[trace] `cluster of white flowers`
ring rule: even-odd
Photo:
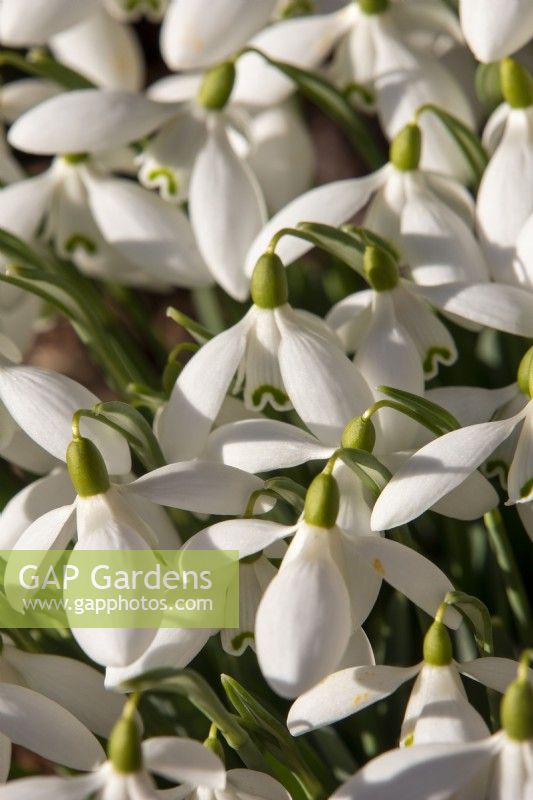
[[[238,628],[71,627],[56,631],[0,627],[0,800],[148,800],[156,797],[225,800],[425,800],[533,800],[533,618],[529,594],[533,532],[533,82],[533,0],[21,0],[0,0],[0,63],[7,71],[0,92],[0,442],[2,487],[0,625],[15,551],[73,551],[238,550],[240,583]],[[118,399],[105,402],[67,375],[27,363],[36,334],[55,313],[67,317]],[[327,117],[343,131],[358,157],[359,175],[312,186],[322,161],[335,159],[327,139],[317,148],[308,121]],[[188,332],[167,355],[143,305],[178,289],[198,320],[172,307],[168,313]],[[11,764],[11,742],[58,765],[41,777]],[[151,42],[159,30],[161,60],[147,89],[144,38]],[[413,678],[415,682],[405,705],[390,696]],[[232,711],[216,696],[221,672],[222,684]],[[336,723],[376,704],[356,722]],[[468,696],[461,675],[478,683]]]

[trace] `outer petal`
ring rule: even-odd
[[[29,795],[34,800],[69,800],[84,800],[101,787],[101,775],[97,772],[86,775],[59,777],[50,775],[26,777],[10,781],[7,786],[2,786],[0,790],[3,800],[25,800]]]
[[[262,31],[250,41],[250,45],[265,53],[273,58],[288,61],[295,65],[307,68],[316,67],[325,59],[335,42],[351,24],[352,14],[349,8],[335,14],[319,15],[306,15],[279,22]],[[269,106],[278,104],[294,91],[294,84],[277,70],[266,63],[264,59],[252,52],[240,58],[237,64],[237,78],[233,96],[235,102],[253,106]],[[260,93],[256,90],[259,85],[263,89]]]
[[[1,683],[0,688],[0,731],[14,742],[53,761],[75,769],[90,770],[104,758],[104,753],[96,738],[69,712],[51,700],[30,689],[12,684]]]
[[[107,150],[132,142],[150,133],[173,115],[176,111],[172,105],[154,102],[138,94],[112,90],[87,89],[63,93],[46,101],[19,118],[10,129],[8,140],[13,146],[27,152],[46,155],[60,153]]]
[[[481,464],[501,442],[509,436],[524,416],[522,412],[516,416],[496,422],[482,423],[453,431],[430,442],[413,455],[395,475],[382,492],[375,505],[371,521],[373,530],[383,530],[400,525],[417,517],[457,486]]]
[[[251,245],[246,258],[246,274],[251,275],[256,262],[265,251],[273,235],[282,228],[297,226],[299,222],[310,221],[333,225],[338,225],[349,220],[364,206],[386,178],[388,168],[384,167],[376,172],[364,177],[333,182],[311,190],[292,201],[275,215],[260,231]],[[312,248],[311,244],[299,239],[284,237],[276,248],[277,253],[287,266]]]
[[[122,256],[137,265],[149,275],[154,274],[160,282],[168,281],[179,286],[207,286],[212,279],[197,249],[190,223],[184,213],[131,181],[115,179],[99,179],[89,174],[86,183],[90,208],[103,236],[109,244],[120,252]]]
[[[447,798],[462,788],[478,773],[488,768],[492,757],[492,751],[487,741],[468,745],[432,744],[415,747],[392,750],[373,760],[351,778],[332,795],[331,800],[373,800],[377,797],[381,800],[395,800],[399,797],[407,797],[411,800],[427,800],[431,798]]]
[[[239,300],[244,300],[249,292],[249,283],[244,271],[246,254],[252,242],[266,220],[266,208],[258,183],[248,166],[240,160],[231,146],[223,121],[213,118],[207,141],[197,158],[190,185],[189,206],[191,221],[200,250],[214,277],[229,294]]]
[[[323,444],[337,446],[344,426],[355,416],[359,414],[373,402],[369,387],[358,371],[340,349],[310,329],[303,329],[299,320],[294,320],[287,310],[277,309],[275,313],[281,332],[279,355],[280,368],[286,390],[297,412],[307,426]]]
[[[500,389],[485,389],[481,387],[454,386],[433,388],[426,392],[426,398],[450,411],[462,426],[470,425],[479,422],[490,421],[496,412],[506,403],[515,397],[518,392],[517,384],[513,383]]]
[[[425,297],[433,305],[446,312],[451,313],[464,320],[471,321],[498,330],[529,338],[533,337],[533,294],[517,287],[503,284],[488,283],[476,284],[452,283],[439,286],[412,287],[414,292]]]
[[[165,667],[181,668],[186,667],[201,650],[213,633],[211,629],[173,628],[160,628],[149,646],[138,659],[124,667],[107,667],[105,681],[106,688],[119,689],[122,683],[143,673],[155,669]]]
[[[507,483],[510,503],[527,503],[532,500],[533,490],[533,405],[530,405],[520,433],[514,455],[507,478]]]
[[[487,62],[498,60],[513,53],[525,44],[533,35],[533,9],[527,0],[460,0],[460,21],[467,43],[478,60]]]
[[[250,519],[236,519],[220,522],[206,528],[192,536],[185,545],[184,549],[203,550],[215,549],[222,550],[239,550],[239,558],[245,558],[261,551],[273,544],[293,534],[294,528],[282,525],[268,520]]]
[[[242,470],[223,464],[193,461],[167,465],[148,473],[127,486],[127,491],[132,492],[162,505],[207,514],[236,515],[243,513],[252,493],[263,487],[264,481]]]
[[[33,178],[25,179],[6,187],[0,188],[0,226],[23,239],[31,241],[35,236],[40,226],[51,201],[54,185],[52,173],[49,170]]]
[[[11,415],[24,431],[42,447],[57,458],[64,460],[67,447],[72,437],[71,423],[74,412],[81,408],[90,408],[101,400],[80,384],[58,373],[35,367],[19,365],[0,369],[0,397]],[[83,419],[81,423],[81,432],[92,439],[100,451],[111,474],[121,474],[129,471],[131,467],[129,448],[125,439],[107,426],[96,421]]]
[[[54,36],[50,43],[51,49],[57,59],[81,73],[92,81],[104,88],[138,91],[142,88],[144,76],[144,67],[142,50],[134,32],[130,27],[120,23],[102,9],[98,9],[75,26]]]
[[[182,371],[173,389],[168,403],[161,414],[158,424],[158,436],[166,458],[170,461],[178,461],[196,457],[202,451],[212,425],[218,414],[230,385],[245,352],[248,329],[252,319],[248,314],[238,324],[218,335],[204,345],[191,359]]]
[[[329,458],[333,448],[322,446],[315,437],[303,430],[287,423],[264,419],[262,420],[242,420],[219,427],[210,434],[203,457],[207,459],[217,460],[252,473],[264,472],[298,465],[308,461]]]
[[[289,102],[281,106],[267,109],[254,116],[251,125],[251,147],[247,160],[259,181],[270,213],[276,213],[294,198],[299,196],[312,185],[315,168],[315,153],[310,134],[297,108]]]
[[[479,471],[475,471],[449,493],[431,506],[433,511],[455,519],[466,520],[477,519],[498,505],[499,501],[499,496],[491,484]]]
[[[518,663],[512,659],[493,657],[486,657],[476,659],[472,661],[460,663],[456,666],[462,674],[479,682],[485,686],[499,692],[504,693],[510,683],[516,679]],[[533,670],[530,670],[530,675],[533,679]]]
[[[354,542],[354,546],[361,558],[365,558],[382,578],[430,615],[434,617],[447,592],[453,590],[453,585],[442,571],[430,561],[412,549],[396,542],[372,535],[358,537]],[[455,609],[449,608],[444,619],[445,623],[454,629],[461,624],[461,616]]]
[[[227,772],[227,776],[228,786],[237,790],[239,796],[243,795],[256,797],[260,800],[290,800],[290,796],[284,787],[277,781],[269,775],[249,769],[232,769]]]
[[[245,43],[253,34],[267,23],[276,6],[276,0],[267,0],[257,3],[251,3],[245,0],[178,0],[173,0],[165,16],[161,31],[161,51],[167,65],[174,70],[190,69],[207,66],[225,59]]]
[[[265,679],[277,693],[285,697],[293,697],[309,688],[335,668],[344,653],[351,634],[350,602],[342,576],[330,552],[332,532],[316,528],[298,530],[299,536],[291,545],[298,553],[289,559],[290,547],[278,574],[268,586],[257,611],[255,637],[258,660]]]
[[[49,475],[34,482],[25,487],[12,498],[4,508],[0,518],[0,550],[7,550],[12,548],[20,536],[33,522],[55,506],[72,504],[75,498],[75,493],[68,475],[65,471],[54,471]]]
[[[387,697],[404,683],[414,677],[420,669],[420,664],[409,667],[397,667],[380,665],[355,667],[348,668],[331,674],[314,687],[299,697],[292,705],[287,718],[287,726],[294,736],[331,724],[367,707]]]
[[[3,43],[12,46],[18,46],[38,44],[45,44],[51,35],[76,23],[97,7],[97,0],[40,0],[6,0],[2,4],[0,11],[0,27]]]
[[[27,653],[4,644],[3,657],[20,672],[28,686],[63,706],[92,731],[101,736],[108,737],[113,726],[121,714],[124,703],[123,698],[105,690],[104,686],[103,675],[84,663],[73,659],[54,655]]]
[[[225,788],[226,780],[226,774],[223,763],[214,753],[197,741],[191,739],[165,736],[160,736],[145,740],[142,744],[142,751],[146,766],[150,770],[165,777],[169,780],[194,786],[204,786],[214,790]]]

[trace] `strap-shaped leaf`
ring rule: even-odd
[[[445,432],[457,429],[461,426],[454,416],[442,407],[426,399],[405,391],[391,387],[385,386],[379,386],[377,390],[397,401],[419,417],[427,420],[428,426],[432,427],[436,426],[440,428]]]
[[[0,52],[0,66],[8,66],[13,67],[27,74],[54,81],[68,90],[94,88],[95,84],[78,72],[55,60],[43,50],[37,49],[30,51],[26,57],[14,51],[4,50]]]
[[[92,410],[96,419],[109,424],[123,434],[145,467],[149,470],[163,466],[166,462],[156,439],[149,424],[140,412],[127,403],[119,401],[110,401],[97,404]]]

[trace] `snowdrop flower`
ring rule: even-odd
[[[522,395],[510,406],[515,413],[502,419],[470,425],[450,432],[428,443],[409,458],[393,477],[382,492],[375,505],[371,520],[372,528],[378,530],[394,527],[417,517],[441,498],[460,484],[497,450],[516,431],[520,431],[514,450],[507,477],[507,484],[510,504],[530,504],[533,496],[533,466],[531,462],[531,442],[533,419],[533,404],[530,393],[531,389],[530,367],[533,348],[523,358],[519,369],[518,382]],[[502,461],[500,453],[493,466]]]
[[[0,799],[5,800],[16,800],[33,795],[48,800],[60,796],[66,800],[78,800],[90,795],[101,800],[116,798],[123,800],[156,800],[161,796],[150,773],[155,773],[174,783],[179,782],[186,790],[201,787],[206,791],[224,790],[226,782],[226,774],[220,759],[206,747],[192,739],[164,736],[147,739],[141,743],[134,715],[134,703],[130,702],[111,733],[108,745],[108,759],[92,765],[92,771],[85,775],[62,777],[51,776],[24,778],[11,782],[0,789]]]
[[[315,165],[313,147],[309,133],[295,104],[289,101],[271,108],[261,109],[252,115],[245,107],[234,102],[232,92],[224,109],[226,129],[231,146],[241,161],[247,163],[258,180],[269,210],[274,213],[310,187]],[[201,73],[183,75],[167,76],[152,84],[148,90],[148,95],[153,101],[181,103],[179,112],[144,145],[136,160],[140,164],[139,179],[147,188],[158,188],[164,200],[176,203],[186,201],[196,161],[208,137],[208,111],[196,100],[203,78]]]
[[[194,535],[186,544],[193,549],[237,549],[243,559],[289,536],[293,537],[278,573],[268,585],[256,614],[255,641],[259,663],[266,680],[279,695],[293,697],[315,684],[339,665],[354,633],[371,611],[376,598],[374,583],[357,580],[359,562],[363,561],[383,578],[428,612],[434,615],[450,585],[448,579],[430,562],[409,548],[373,535],[354,537],[336,525],[339,506],[339,487],[332,474],[321,473],[311,484],[307,494],[303,517],[293,527],[263,520],[242,519],[219,523]],[[453,609],[448,622],[456,626],[459,621]]]
[[[459,5],[461,26],[467,43],[479,61],[488,62],[496,61],[517,51],[533,37],[533,9],[528,0],[460,0]]]
[[[290,796],[284,787],[276,780],[267,774],[253,770],[236,768],[226,771],[226,782],[223,794],[224,800],[262,800],[290,800]],[[200,785],[196,789],[183,796],[187,800],[199,800],[204,797],[206,792],[211,787]],[[218,793],[210,791],[207,797],[216,798]]]
[[[500,65],[501,85],[506,102],[497,108],[487,124],[484,135],[485,141],[494,152],[486,169],[479,188],[477,207],[477,223],[481,240],[491,272],[495,279],[501,282],[522,285],[530,290],[533,286],[533,194],[530,189],[533,178],[533,91],[531,87],[531,77],[521,65],[506,58]]]
[[[293,310],[288,303],[287,281],[284,266],[276,254],[266,253],[257,263],[251,283],[253,305],[240,322],[206,343],[190,360],[179,375],[169,400],[158,421],[157,432],[167,459],[181,459],[193,457],[201,450],[233,379],[236,374],[236,392],[242,387],[246,408],[261,410],[268,404],[281,411],[294,407],[305,423],[315,434],[335,440],[338,425],[364,409],[372,399],[367,384],[342,352],[334,336],[319,318],[306,312]]]
[[[296,700],[289,711],[287,723],[292,735],[298,735],[335,722],[378,702],[391,694],[406,682],[416,677],[405,712],[400,735],[400,746],[448,742],[462,742],[484,738],[490,734],[485,722],[468,701],[460,676],[465,675],[496,691],[504,692],[516,674],[517,662],[500,658],[482,658],[459,664],[453,660],[450,637],[443,623],[437,619],[431,626],[424,638],[424,661],[411,667],[397,667],[381,665],[352,667],[333,673]],[[428,725],[428,719],[438,720],[438,724]]]
[[[482,251],[472,232],[474,224],[474,202],[469,193],[459,181],[451,177],[422,168],[419,161],[429,138],[417,123],[408,123],[394,138],[390,147],[389,163],[369,176],[335,181],[306,192],[273,216],[256,238],[248,253],[246,267],[249,274],[257,258],[277,231],[306,220],[338,226],[349,220],[368,204],[363,219],[365,226],[391,241],[398,250],[401,264],[417,284],[433,284],[459,282],[479,282],[488,280],[488,272]],[[277,245],[277,251],[287,264],[304,254],[313,246],[302,240],[285,237]]]
[[[80,269],[92,275],[112,278],[125,283],[145,283],[162,286],[175,284],[189,286],[207,285],[212,279],[196,247],[189,221],[181,210],[171,206],[127,179],[113,177],[101,158],[104,151],[120,145],[129,139],[129,133],[115,133],[128,113],[128,130],[132,138],[150,130],[168,116],[168,105],[156,104],[139,96],[123,93],[86,90],[64,94],[47,101],[21,117],[11,129],[10,136],[21,149],[43,151],[50,154],[61,153],[63,145],[70,146],[69,155],[56,157],[49,168],[39,175],[0,190],[0,225],[25,240],[34,240],[42,227],[41,237],[53,242],[59,255],[73,260]],[[87,116],[96,102],[103,116],[97,124],[99,136],[87,139]],[[145,230],[152,230],[150,248],[145,243]],[[91,157],[82,152],[86,144],[94,147]],[[120,219],[113,214],[113,207],[118,203],[121,209]],[[33,127],[35,115],[42,118],[37,128]]]
[[[448,365],[456,361],[457,353],[451,334],[434,314],[432,306],[455,317],[460,324],[468,326],[471,322],[529,337],[533,331],[533,306],[531,295],[516,287],[492,283],[469,283],[462,281],[432,285],[419,285],[401,277],[395,259],[380,246],[368,246],[365,251],[363,263],[366,278],[372,288],[358,292],[337,303],[328,313],[326,320],[342,339],[347,352],[356,352],[354,361],[371,385],[389,384],[422,395],[424,378],[429,379],[437,374],[439,362]]]
[[[154,20],[160,18],[165,9],[167,0],[63,0],[3,0],[0,10],[0,36],[4,44],[17,47],[47,43],[56,58],[102,86],[133,91],[141,89],[144,76],[144,65],[141,49],[134,33],[124,22],[138,18],[142,13]]]
[[[476,123],[467,98],[458,82],[427,48],[423,49],[413,42],[413,28],[461,40],[461,31],[452,13],[429,2],[413,4],[386,0],[360,0],[349,7],[352,16],[351,31],[341,42],[336,52],[332,69],[334,80],[344,88],[354,83],[369,87],[375,95],[376,110],[385,133],[391,139],[410,121],[419,107],[425,103],[432,103],[443,108],[452,108],[455,116],[472,129]],[[421,162],[425,168],[467,179],[466,164],[440,122],[427,115],[420,123],[428,137]]]
[[[89,769],[104,755],[101,746],[85,724],[90,725],[99,735],[108,735],[108,710],[120,710],[121,701],[111,697],[106,710],[101,676],[86,665],[57,656],[35,655],[16,650],[13,646],[3,642],[0,658],[0,782],[7,780],[11,758],[11,743],[18,744],[52,761],[77,769]],[[84,687],[88,692],[86,697],[79,693]]]
[[[403,796],[418,800],[425,800],[429,797],[458,798],[481,800],[506,800],[511,797],[520,800],[530,800],[533,777],[533,689],[525,667],[520,667],[518,678],[508,688],[502,701],[501,712],[503,730],[480,741],[463,743],[425,744],[389,751],[370,762],[331,795],[331,800],[391,800]],[[428,725],[439,725],[439,714],[428,720]]]

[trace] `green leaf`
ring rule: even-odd
[[[192,319],[182,312],[173,307],[168,307],[165,314],[182,327],[201,345],[213,338],[214,333],[210,331],[199,323]]]
[[[270,57],[261,51],[254,48],[246,48],[244,52],[252,52],[256,53],[294,82],[301,94],[319,108],[341,127],[356,151],[360,154],[369,169],[374,170],[386,163],[387,158],[377,143],[375,134],[369,126],[366,118],[352,107],[346,97],[340,92],[328,81],[319,75],[296,66]]]
[[[425,104],[417,110],[417,117],[426,112],[432,113],[440,120],[452,137],[470,167],[474,186],[478,186],[484,171],[488,163],[488,157],[477,135],[461,121],[452,115],[440,108],[432,104]]]
[[[4,50],[0,52],[0,67],[9,66],[19,70],[24,73],[51,80],[59,84],[68,90],[95,88],[95,84],[76,71],[55,60],[45,51],[41,49],[34,49],[29,52],[26,57],[15,51]]]
[[[477,96],[487,114],[492,113],[498,105],[502,103],[504,98],[501,90],[500,75],[500,67],[499,62],[491,62],[489,63],[481,63],[477,66],[475,78],[475,87]]]
[[[363,263],[364,245],[351,232],[328,225],[314,222],[299,222],[297,230],[304,234],[307,241],[338,259],[356,271],[364,277]]]
[[[379,386],[378,391],[398,401],[406,407],[410,409],[422,418],[426,418],[431,425],[435,425],[447,432],[457,429],[461,427],[459,423],[454,416],[445,409],[438,405],[426,399],[405,391],[391,387],[385,386]]]
[[[119,401],[110,401],[96,404],[92,409],[96,419],[109,423],[118,431],[123,434],[147,470],[155,469],[166,464],[163,454],[149,424],[140,412],[127,403]]]

